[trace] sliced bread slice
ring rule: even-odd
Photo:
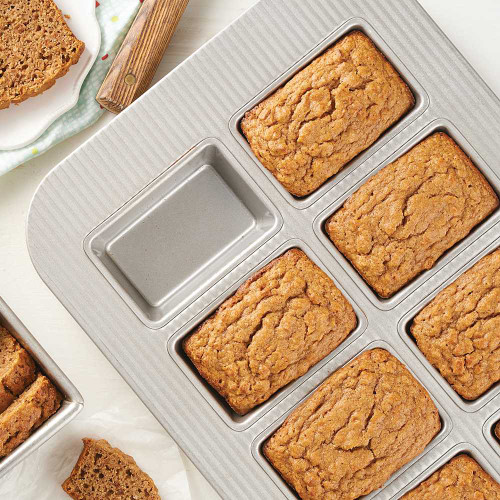
[[[19,395],[36,379],[36,367],[34,361],[28,353],[6,329],[0,326],[0,413],[2,413],[12,402]]]
[[[76,38],[65,22],[64,17],[53,0],[0,0],[0,109],[8,108],[11,103],[17,104],[29,98],[40,94],[52,86],[58,78],[64,76],[72,65],[77,63],[85,47],[84,43]]]
[[[70,475],[65,481],[62,486],[68,495],[76,500],[116,500],[121,499],[140,500],[144,499],[151,500],[161,500],[153,480],[139,468],[134,459],[117,448],[113,448],[105,439],[96,440],[88,438],[83,438],[84,447]]]
[[[0,416],[0,457],[6,456],[19,445],[26,440],[35,429],[39,427],[51,416],[59,409],[62,399],[61,395],[49,380],[44,375],[39,374],[35,382],[28,387]]]

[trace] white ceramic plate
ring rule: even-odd
[[[81,87],[97,56],[100,46],[100,28],[95,15],[95,0],[55,0],[62,13],[71,17],[65,21],[76,36],[85,43],[85,49],[77,64],[72,66],[66,75],[56,81],[55,85],[42,94],[29,99],[17,105],[11,104],[9,108],[0,110],[0,150],[12,150],[28,145],[39,137],[57,118],[70,109],[77,103]]]

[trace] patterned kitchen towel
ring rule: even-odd
[[[82,85],[78,102],[75,106],[60,117],[36,140],[30,145],[11,151],[0,151],[0,176],[28,160],[45,152],[53,146],[93,124],[101,115],[104,111],[95,99],[96,95],[127,32],[136,14],[142,0],[98,0],[96,4],[96,14],[101,30],[101,46],[97,59]]]

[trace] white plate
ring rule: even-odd
[[[55,85],[40,95],[31,98],[17,105],[11,104],[9,108],[0,110],[0,150],[12,150],[28,145],[39,137],[54,121],[77,103],[81,87],[97,56],[100,46],[100,28],[95,15],[95,0],[55,0],[63,14],[71,16],[66,21],[76,37],[85,42],[85,49],[77,64],[72,66],[66,75],[56,80]]]

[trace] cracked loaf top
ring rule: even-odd
[[[265,401],[277,390],[306,373],[308,369],[334,350],[356,326],[356,318],[353,308],[336,287],[331,279],[299,249],[292,249],[271,262],[243,284],[232,297],[225,301],[184,343],[185,351],[200,373],[226,400],[237,413],[244,414],[257,405]]]
[[[414,99],[410,90],[393,67],[378,50],[368,37],[355,30],[343,38],[292,78],[289,82],[247,113],[241,123],[241,128],[257,158],[291,194],[301,197],[312,193],[328,179],[338,172],[352,159],[375,142],[380,135],[413,107]]]
[[[461,454],[454,458],[448,463],[438,470],[416,488],[403,496],[401,500],[436,500],[440,499],[453,500],[500,500],[500,485],[487,473],[482,469],[476,461],[467,455]]]
[[[371,287],[382,297],[389,297],[422,272],[431,268],[444,252],[462,239],[498,206],[498,199],[491,187],[469,158],[447,134],[438,132],[418,144],[404,155],[381,170],[358,189],[326,223],[326,231],[335,245],[352,263]]]
[[[484,257],[449,286],[440,292],[415,318],[411,327],[411,331],[420,349],[432,365],[436,367],[457,392],[466,399],[475,399],[484,393],[492,385],[500,380],[500,248]]]
[[[273,465],[303,500],[323,499],[334,500],[347,500],[366,495],[382,486],[391,475],[422,452],[426,446],[440,430],[440,421],[438,411],[425,389],[415,380],[402,363],[384,349],[377,348],[363,353],[332,375],[286,419],[284,423],[264,445],[264,453]]]

